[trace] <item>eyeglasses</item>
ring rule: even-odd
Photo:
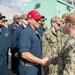
[[[23,19],[27,21],[29,19]]]
[[[6,20],[2,21],[5,22],[5,21]]]

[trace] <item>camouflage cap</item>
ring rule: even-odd
[[[62,16],[62,20],[63,18],[65,20],[68,15],[68,13],[64,13]]]
[[[71,22],[69,23],[75,24],[75,12],[71,13],[67,16],[65,20],[67,21],[65,22]]]
[[[57,16],[53,16],[55,17],[52,17],[51,21],[54,22],[55,22],[59,24],[61,24],[61,19]]]
[[[65,23],[65,20],[68,15],[68,13],[64,13],[62,16],[61,22],[64,23]]]

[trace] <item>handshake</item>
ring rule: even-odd
[[[51,58],[49,57],[45,57],[47,58],[43,58],[42,61],[43,61],[42,65],[47,66],[51,64],[55,65],[58,64],[58,57]]]
[[[47,57],[45,58],[43,58],[42,61],[42,65],[47,66],[51,64],[51,58]]]

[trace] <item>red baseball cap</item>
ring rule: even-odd
[[[35,10],[30,10],[32,11],[28,12],[27,16],[28,18],[32,18],[36,20],[38,20],[42,17],[41,16],[39,12]]]

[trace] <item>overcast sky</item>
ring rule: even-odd
[[[31,0],[0,0],[0,4],[2,4],[10,7],[11,8],[15,9],[19,11],[23,11],[22,10],[24,4],[22,3],[27,2],[33,1]]]

